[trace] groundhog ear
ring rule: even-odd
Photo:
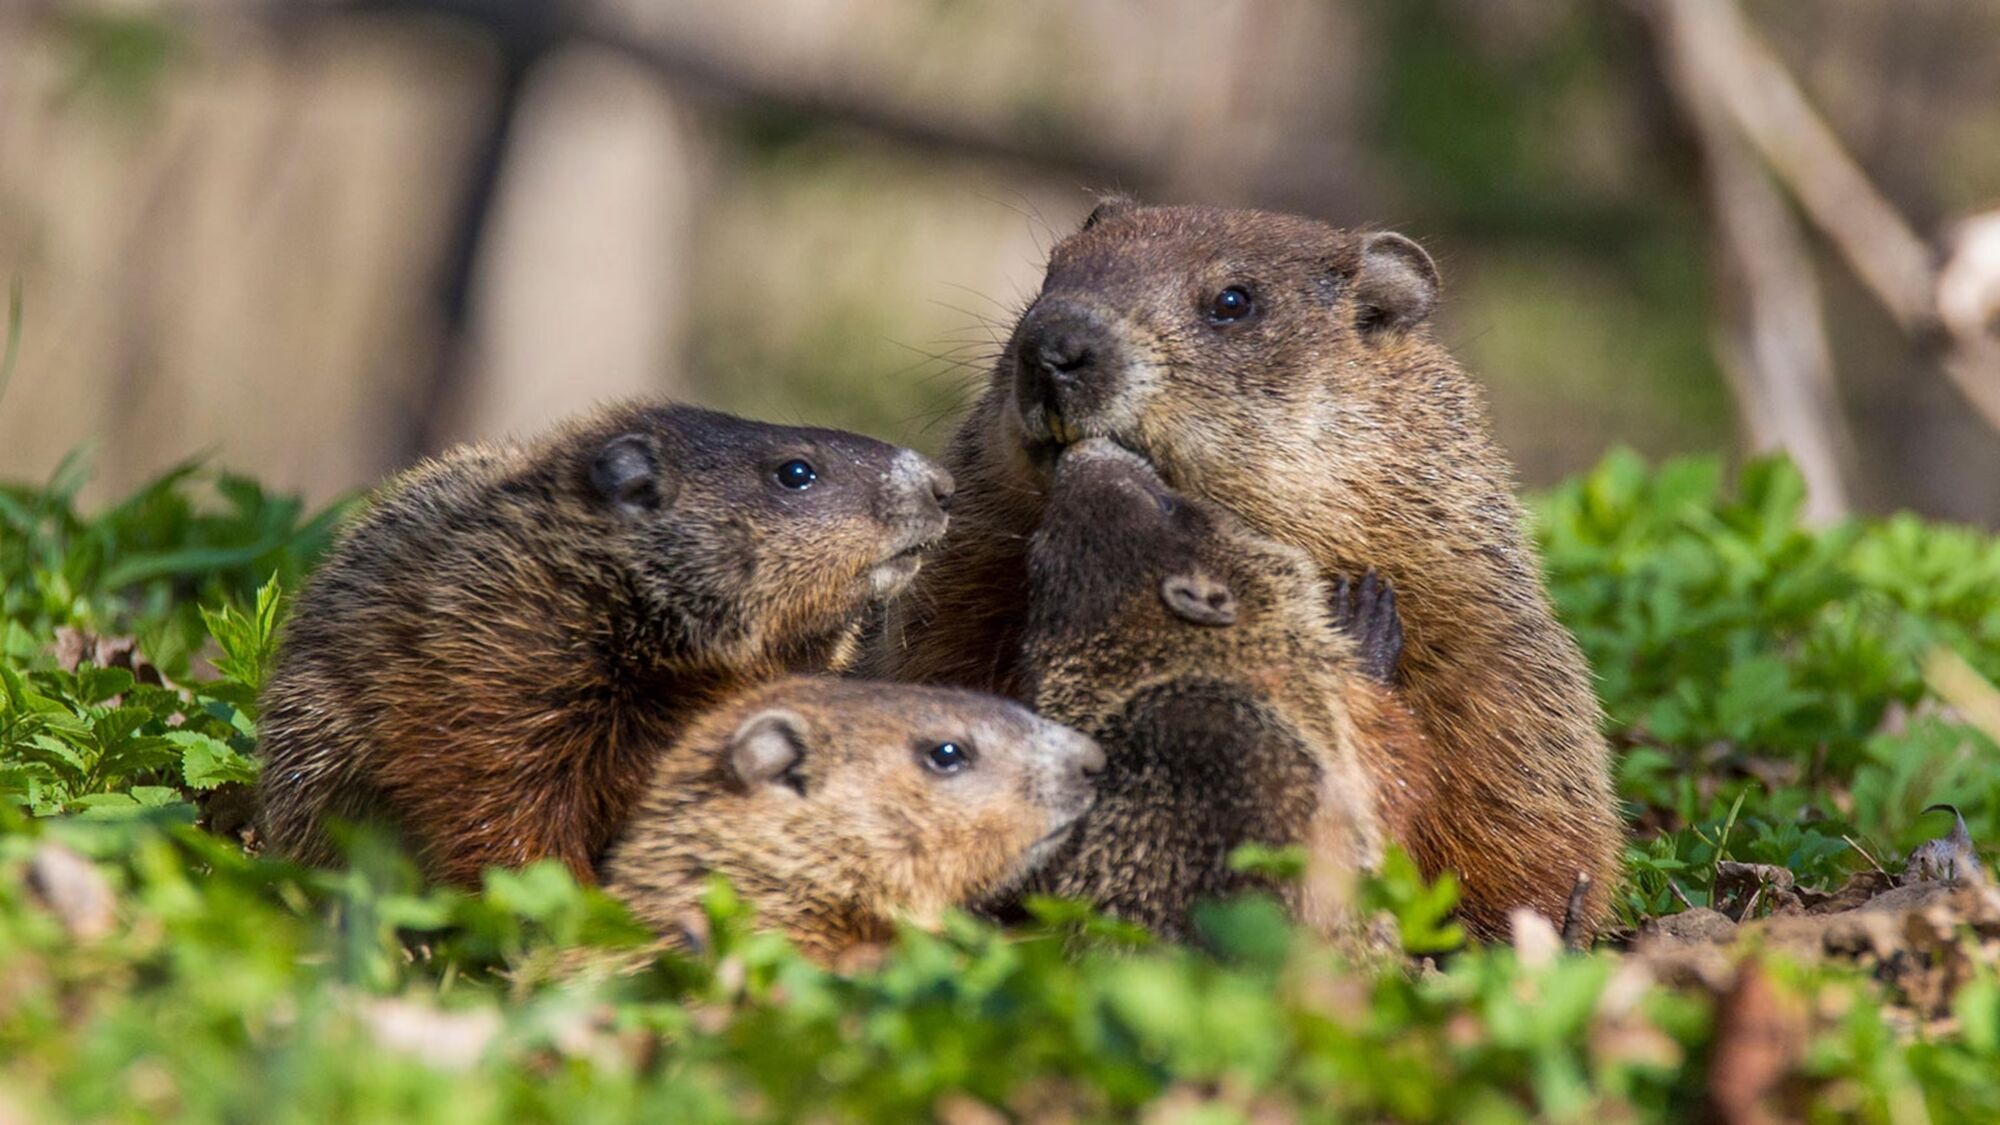
[[[1163,601],[1172,613],[1195,624],[1214,626],[1228,626],[1236,621],[1236,599],[1226,584],[1203,572],[1171,575],[1163,581],[1161,592]]]
[[[1087,231],[1115,215],[1135,209],[1139,206],[1138,201],[1120,192],[1100,196],[1094,208],[1086,217],[1079,230]]]
[[[728,749],[728,760],[732,773],[748,789],[782,780],[801,758],[805,729],[804,721],[796,713],[781,709],[759,711],[743,723],[732,736]]]
[[[1400,330],[1425,321],[1437,304],[1441,283],[1433,259],[1413,240],[1390,231],[1366,235],[1354,281],[1355,298],[1361,310],[1360,327],[1369,334],[1382,330]]]
[[[671,485],[662,479],[659,443],[649,435],[630,433],[613,438],[602,447],[591,463],[590,483],[600,497],[625,510],[639,512],[656,510],[673,499]]]

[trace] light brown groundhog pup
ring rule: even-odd
[[[1105,756],[1092,740],[1005,699],[958,690],[820,678],[793,678],[754,689],[697,719],[676,746],[661,756],[649,788],[604,864],[605,887],[663,935],[678,936],[713,874],[723,874],[766,924],[785,930],[808,953],[827,962],[852,946],[889,939],[898,919],[928,922],[945,910],[1012,887],[1060,844],[1094,798],[1091,776],[1103,768]]]
[[[1371,675],[1362,647],[1341,625],[1346,619],[1394,658],[1393,637],[1392,603],[1383,598],[1358,606],[1348,590],[1330,590],[1305,551],[1258,536],[1220,507],[1173,493],[1142,458],[1102,438],[1071,445],[1055,467],[1044,518],[1029,547],[1029,611],[1023,642],[1024,686],[1038,713],[1094,735],[1108,756],[1098,801],[1072,839],[1032,881],[1031,889],[1089,900],[1110,913],[1172,937],[1184,937],[1194,902],[1263,886],[1261,879],[1230,869],[1230,856],[1240,845],[1304,846],[1308,861],[1305,881],[1276,888],[1296,915],[1330,937],[1354,934],[1353,878],[1378,862],[1382,843],[1375,789],[1357,752],[1359,718],[1379,747],[1399,754],[1413,774],[1427,767],[1417,724]]]
[[[985,391],[956,435],[945,460],[962,488],[947,543],[884,631],[881,668],[901,678],[1018,691],[1020,633],[1026,618],[1026,542],[1043,508],[1050,455],[1085,436],[1105,436],[1148,457],[1173,488],[1223,503],[1265,536],[1305,548],[1329,577],[1377,569],[1397,593],[1406,642],[1395,680],[1435,746],[1435,793],[1398,838],[1429,874],[1454,869],[1464,881],[1463,919],[1477,935],[1502,933],[1509,908],[1524,904],[1558,920],[1579,871],[1595,880],[1584,923],[1600,921],[1618,877],[1621,835],[1591,676],[1573,640],[1553,616],[1515,494],[1511,465],[1490,436],[1480,393],[1424,325],[1437,300],[1438,278],[1429,256],[1402,235],[1338,230],[1300,217],[1203,207],[1145,207],[1114,199],[1053,249],[1043,289],[1018,324]]]
[[[945,526],[951,478],[918,454],[844,432],[770,425],[682,406],[629,405],[603,411],[531,444],[462,447],[395,480],[347,533],[297,601],[263,705],[260,738],[264,832],[277,851],[311,863],[331,860],[327,821],[385,819],[403,831],[431,879],[476,886],[483,868],[557,857],[585,882],[646,782],[657,750],[671,743],[689,717],[746,685],[845,662],[865,614],[906,585]]]

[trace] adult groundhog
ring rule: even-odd
[[[823,678],[792,678],[754,689],[696,720],[676,746],[661,756],[647,792],[603,863],[606,890],[627,902],[639,918],[671,937],[698,906],[709,875],[722,873],[765,922],[787,931],[807,952],[828,961],[850,946],[887,939],[897,918],[932,920],[944,910],[1009,887],[1051,853],[1094,799],[1091,777],[1104,766],[1104,754],[1090,739],[998,697],[957,690]]]
[[[1336,610],[1393,655],[1393,626],[1369,630],[1394,605],[1385,599],[1338,607],[1309,554],[1253,533],[1221,507],[1172,493],[1144,459],[1104,439],[1087,439],[1063,452],[1053,474],[1046,512],[1028,548],[1029,610],[1022,642],[1023,688],[1039,713],[1093,734],[1109,758],[1097,804],[1069,843],[1033,881],[1033,889],[1089,900],[1113,914],[1170,936],[1183,937],[1193,902],[1263,885],[1228,864],[1241,844],[1303,845],[1308,856],[1307,880],[1281,889],[1296,914],[1330,936],[1352,932],[1351,878],[1380,859],[1375,786],[1361,767],[1351,697],[1380,725],[1400,709],[1370,675],[1361,648],[1336,619]],[[1421,736],[1406,711],[1398,732],[1376,726],[1378,748],[1405,758],[1409,773],[1422,774]]]
[[[401,827],[431,879],[476,886],[482,868],[557,856],[583,881],[643,787],[657,749],[670,743],[687,717],[743,685],[843,663],[867,610],[905,587],[944,528],[952,478],[915,453],[848,433],[769,425],[683,406],[629,405],[604,411],[528,445],[462,447],[397,479],[349,531],[297,601],[261,711],[262,797],[266,836],[278,851],[312,863],[331,859],[326,820],[385,819]]]
[[[1017,325],[985,392],[953,440],[946,462],[962,488],[947,544],[884,631],[883,666],[903,678],[1018,691],[1018,642],[1025,617],[1026,543],[1043,506],[1050,455],[1084,436],[1106,436],[1149,457],[1173,487],[1223,503],[1264,535],[1305,548],[1329,576],[1378,569],[1398,593],[1406,641],[1396,680],[1436,747],[1436,794],[1400,839],[1429,873],[1455,869],[1464,882],[1462,917],[1475,934],[1500,933],[1509,907],[1524,904],[1558,920],[1578,871],[1594,879],[1584,923],[1600,920],[1618,871],[1621,836],[1591,677],[1571,637],[1553,617],[1523,524],[1508,460],[1490,437],[1480,393],[1424,325],[1438,298],[1438,276],[1426,253],[1402,235],[1343,231],[1298,217],[1207,208],[1147,207],[1113,199],[1053,249],[1044,288]]]

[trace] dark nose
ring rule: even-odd
[[[928,485],[931,497],[939,510],[948,513],[951,509],[953,499],[955,492],[955,481],[951,474],[941,467],[933,465],[928,478]]]
[[[1101,320],[1089,311],[1061,301],[1044,301],[1031,310],[1020,326],[1015,340],[1016,392],[1023,415],[1029,415],[1038,407],[1046,411],[1052,424],[1057,418],[1073,424],[1115,388],[1106,387],[1106,372],[1111,370],[1112,337]]]

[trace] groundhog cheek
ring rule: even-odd
[[[981,857],[976,861],[984,865],[1007,864],[1038,842],[1050,829],[1053,816],[1046,811],[1043,802],[1026,793],[1018,809],[996,810],[967,825],[968,849],[976,849]]]

